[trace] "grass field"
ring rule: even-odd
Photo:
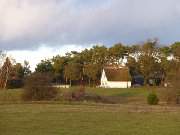
[[[66,104],[59,102],[42,102],[26,103],[21,100],[22,89],[14,90],[0,91],[0,135],[180,135],[180,107],[176,106],[164,106],[166,105],[151,106],[147,105],[146,101],[146,97],[150,90],[146,88],[120,89],[107,89],[87,88],[86,90],[91,93],[95,93],[99,95],[110,96],[122,98],[125,98],[127,102],[120,104],[103,104],[91,103],[83,102],[85,103]],[[160,91],[156,88],[150,89],[154,91]],[[75,90],[70,88],[68,91]],[[61,89],[63,92],[67,90]]]
[[[174,108],[160,107],[150,107],[144,106],[139,107],[122,105],[104,105],[100,104],[84,105],[73,105],[51,104],[8,104],[4,105],[0,105],[0,134],[3,135],[180,135],[180,109],[175,107]]]
[[[89,87],[85,88],[87,93],[92,93],[103,96],[112,96],[110,97],[125,99],[127,103],[128,102],[131,103],[135,102],[144,103],[146,102],[146,97],[150,91],[151,93],[152,89],[153,91],[157,91],[157,89],[155,88],[150,89],[146,88],[138,88],[120,89],[112,89],[94,88],[87,88]],[[0,103],[17,103],[22,102],[21,96],[22,94],[23,89],[15,89],[11,90],[0,90]],[[69,89],[60,89],[59,92],[71,91],[79,89],[80,88],[74,87],[73,87]]]

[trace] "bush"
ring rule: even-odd
[[[162,97],[164,101],[168,104],[178,104],[179,102],[179,91],[173,88],[169,88],[165,89],[162,93]]]
[[[85,89],[84,88],[80,88],[73,91],[67,92],[66,91],[63,95],[64,100],[71,101],[80,101],[84,100],[85,94]]]
[[[180,68],[176,70],[175,68],[172,72],[170,72],[167,78],[167,82],[170,84],[165,90],[162,94],[165,101],[169,104],[169,103],[172,104],[180,104]]]
[[[97,102],[96,103],[101,101],[102,100],[102,96],[97,95],[92,93],[86,93],[84,99],[87,101]]]
[[[52,86],[51,83],[52,78],[47,74],[39,73],[35,73],[28,77],[25,83],[25,88],[23,96],[24,101],[25,100],[35,101],[46,100],[51,100],[55,99],[55,98],[57,95],[58,94],[57,89]]]
[[[157,105],[159,101],[159,100],[156,94],[154,93],[150,93],[147,98],[147,101],[149,105]]]
[[[83,87],[81,88],[76,88],[76,89],[72,91],[66,92],[63,94],[63,99],[66,101],[83,101],[94,102],[99,103],[114,104],[118,102],[113,98],[115,97],[102,96],[96,95],[98,94],[91,93],[87,93]]]
[[[21,88],[25,85],[24,84],[23,80],[19,79],[18,80],[14,79],[10,80],[9,81],[8,79],[6,88],[9,89],[14,89]]]

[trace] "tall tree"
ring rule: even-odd
[[[30,75],[31,72],[29,64],[27,61],[24,61],[24,65],[20,64],[22,63],[17,63],[14,65],[13,66],[13,70],[11,74],[11,76],[19,79],[23,79],[29,75]]]
[[[35,69],[36,72],[45,73],[49,72],[47,73],[53,73],[54,71],[53,66],[50,60],[42,60],[38,65],[37,63],[37,67]]]
[[[1,68],[6,58],[6,53],[4,53],[4,52],[0,50],[0,68]]]
[[[99,65],[97,64],[88,64],[90,65],[85,65],[84,68],[83,73],[84,71],[84,75],[86,75],[88,77],[89,81],[89,86],[91,86],[91,79],[93,81],[97,81],[95,80],[99,79],[99,77],[101,70],[99,69]]]
[[[163,57],[167,57],[166,58],[171,55],[171,48],[168,46],[164,46],[166,47],[160,47],[161,56]]]
[[[92,56],[92,60],[93,64],[98,64],[102,66],[106,65],[108,61],[108,51],[106,47],[104,46],[94,46],[92,49],[93,53]]]
[[[52,61],[55,75],[56,82],[59,81],[57,82],[62,82],[64,79],[64,75],[65,65],[67,64],[68,60],[66,57],[62,57],[58,55],[58,56],[53,57]]]
[[[70,87],[72,84],[72,80],[80,80],[82,76],[82,65],[78,63],[74,63],[70,62],[72,63],[68,63],[65,67],[64,75],[66,79],[67,82],[67,79],[70,80]]]
[[[159,53],[156,47],[157,43],[157,41],[148,41],[144,43],[141,48],[140,51],[139,61],[138,61],[140,65],[140,70],[143,75],[145,79],[145,83],[147,84],[149,80],[149,78],[155,76],[156,73],[159,72],[159,57],[158,59]]]
[[[25,60],[24,62],[23,69],[24,77],[26,77],[30,75],[31,74],[31,70],[30,67],[29,62]]]
[[[114,46],[110,47],[108,52],[109,54],[109,60],[111,64],[121,64],[119,63],[121,58],[122,60],[124,56],[127,55],[127,48],[121,44],[115,44]]]
[[[128,57],[127,62],[127,64],[126,64],[129,68],[131,75],[136,75],[140,73],[140,65],[139,64],[134,57]]]
[[[178,61],[179,63],[180,61],[180,42],[175,42],[172,46],[171,44],[171,49],[174,56]]]
[[[93,54],[93,49],[92,48],[90,49],[86,49],[81,52],[81,58],[82,60],[84,65],[89,64],[94,62],[92,62]]]
[[[13,76],[14,76],[21,79],[24,78],[24,71],[23,67],[21,63],[16,63],[13,67],[13,73],[14,71]]]
[[[0,88],[6,88],[7,82],[10,74],[12,70],[12,65],[10,59],[7,57],[1,69],[0,76]]]

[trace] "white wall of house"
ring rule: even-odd
[[[60,88],[70,88],[70,85],[53,85],[53,87]]]
[[[111,81],[102,81],[101,83],[101,87],[106,88],[130,88],[131,86],[131,82],[130,81],[128,82],[117,82],[113,81],[115,82]]]
[[[107,87],[110,88],[130,88],[131,86],[131,82],[116,82],[108,81],[107,83]]]

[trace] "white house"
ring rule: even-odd
[[[107,88],[127,88],[131,87],[131,77],[129,71],[130,70],[126,67],[118,67],[112,66],[114,67],[110,66],[112,67],[107,67],[103,69],[101,79],[101,83],[100,87]]]

